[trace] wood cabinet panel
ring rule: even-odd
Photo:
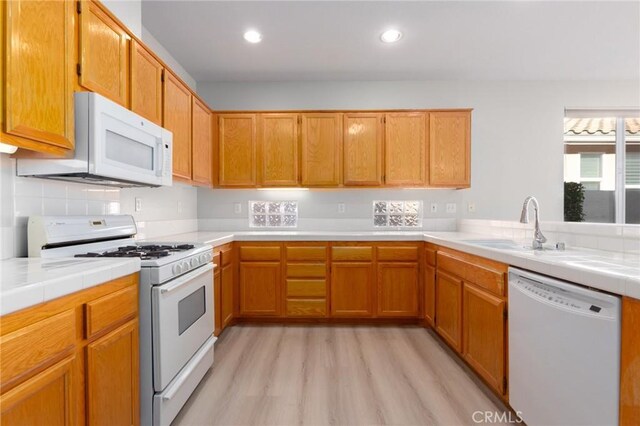
[[[233,246],[230,244],[227,245],[222,247],[220,252],[221,260],[221,266],[225,266],[233,262],[234,260],[234,253]]]
[[[112,327],[118,323],[135,317],[138,311],[138,287],[131,286],[89,302],[86,305],[86,337],[89,338],[108,328]]]
[[[379,316],[401,317],[417,317],[419,313],[419,268],[418,263],[393,262],[393,263],[377,263],[378,275],[377,279],[378,293],[378,310],[377,312]]]
[[[301,171],[302,175],[301,181],[304,186],[336,186],[340,184],[341,178],[342,120],[342,113],[303,113],[301,117]]]
[[[455,277],[437,270],[436,279],[436,319],[435,317],[436,330],[440,336],[456,350],[460,353],[462,352],[462,281]]]
[[[192,98],[192,181],[197,184],[208,186],[212,184],[213,160],[212,153],[211,114],[207,106],[194,97]]]
[[[137,319],[124,325],[92,343],[87,346],[86,372],[87,376],[87,413],[88,423],[92,425],[139,425],[139,394],[138,324]]]
[[[326,275],[326,264],[322,263],[288,263],[286,266],[286,276],[294,278],[295,277],[320,278],[324,278]]]
[[[286,293],[287,297],[326,297],[326,280],[322,279],[286,279]]]
[[[256,114],[220,114],[218,118],[219,170],[219,185],[224,186],[255,186],[257,182],[256,175]]]
[[[79,16],[79,61],[81,69],[79,80],[79,84],[87,89],[98,93],[124,106],[128,106],[129,56],[128,50],[129,36],[124,29],[104,11],[96,2],[82,0],[81,5],[82,10]]]
[[[377,261],[418,261],[419,257],[419,246],[378,246],[377,249]]]
[[[276,245],[277,246],[240,246],[240,261],[279,261],[281,257],[281,247]]]
[[[281,267],[280,262],[240,262],[240,315],[245,316],[278,316],[280,313],[280,275],[280,271]]]
[[[75,407],[77,403],[74,392],[74,363],[75,355],[71,355],[58,363],[11,390],[0,396],[0,420],[3,425],[8,426],[43,425],[52,426],[66,426],[76,424],[75,413]]]
[[[331,248],[332,261],[371,261],[373,258],[373,246],[335,246]]]
[[[258,119],[259,127],[258,137],[259,147],[260,184],[264,186],[295,186],[299,184],[299,156],[298,152],[299,136],[298,121],[299,115],[295,113],[291,114],[283,113],[275,113],[271,114],[260,114]]]
[[[192,164],[192,120],[191,111],[192,105],[191,94],[188,88],[177,79],[173,74],[165,71],[163,89],[164,93],[163,116],[163,127],[169,130],[173,133],[173,176],[186,180],[191,180]]]
[[[423,186],[427,184],[427,175],[426,171],[428,163],[427,153],[428,115],[424,112],[412,112],[410,113],[389,113],[385,115],[385,184],[393,186],[405,185],[410,186]]]
[[[640,424],[640,331],[640,300],[627,297],[623,297],[622,304],[621,351],[620,401],[620,412],[619,425],[636,425]]]
[[[344,113],[344,126],[343,172],[345,185],[356,185],[378,186],[382,184],[383,144],[384,137],[383,114],[379,113]]]
[[[217,266],[214,271],[213,281],[214,287],[214,292],[213,296],[214,300],[214,335],[219,336],[222,330],[222,291],[221,289],[222,285],[221,280],[221,269],[220,265],[219,260],[219,254],[217,254],[218,260],[216,260],[216,255],[214,255],[213,262]]]
[[[228,264],[221,269],[221,293],[222,297],[221,304],[221,320],[223,330],[233,320],[234,310],[234,298],[235,288],[234,290],[235,263]]]
[[[431,247],[425,246],[425,259],[427,264],[435,267],[436,265],[436,249],[435,249]]]
[[[373,264],[369,262],[359,262],[355,263],[345,262],[333,262],[331,269],[331,314],[334,316],[369,317],[373,315],[373,289],[374,283]]]
[[[436,269],[430,265],[425,265],[424,284],[424,316],[426,321],[431,327],[435,327],[436,301]]]
[[[505,295],[505,287],[506,275],[508,266],[504,264],[487,259],[464,253],[451,250],[439,250],[437,254],[437,264],[439,269],[445,270],[488,290],[500,296]]]
[[[430,185],[434,186],[457,187],[470,187],[470,154],[471,114],[467,111],[452,111],[442,112],[429,113],[429,177]]]
[[[289,261],[325,261],[327,257],[327,249],[325,244],[321,246],[288,246],[285,248],[286,252],[286,259]]]
[[[0,83],[0,103],[2,115],[2,138],[4,142],[29,149],[48,151],[74,148],[74,138],[73,79],[75,75],[74,46],[74,28],[75,2],[14,0],[0,4],[0,19],[3,23],[4,41],[0,47],[0,65],[4,70],[4,77]]]
[[[131,72],[130,85],[130,102],[131,110],[157,124],[162,126],[162,81],[163,65],[142,45],[136,41],[132,41],[131,47],[130,74]]]
[[[326,303],[326,299],[288,299],[286,303],[287,304],[286,311],[288,317],[322,317],[326,316],[327,310]]]
[[[505,393],[505,319],[506,301],[466,282],[464,286],[463,309],[463,357],[486,382],[501,395]]]

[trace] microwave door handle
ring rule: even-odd
[[[158,148],[159,152],[158,154],[159,160],[159,166],[156,170],[156,175],[158,176],[162,176],[164,172],[164,165],[165,161],[164,154],[164,143],[162,137],[160,137],[156,144]]]
[[[213,263],[209,263],[175,280],[174,283],[168,286],[160,288],[160,293],[164,294],[172,292],[183,286],[189,282],[194,278],[207,272],[213,269],[214,267]]]

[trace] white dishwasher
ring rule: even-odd
[[[509,318],[509,403],[529,426],[618,425],[620,353],[620,298],[555,279],[510,267],[508,300]]]

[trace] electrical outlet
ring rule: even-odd
[[[338,203],[338,213],[345,213],[346,209],[345,203]]]
[[[446,206],[446,212],[449,213],[456,213],[457,207],[456,203],[447,203]]]
[[[182,201],[177,201],[177,211],[178,213],[182,213],[183,211]]]
[[[430,212],[433,213],[437,213],[438,207],[438,206],[436,203],[432,203],[430,206]]]
[[[476,207],[475,203],[471,202],[469,202],[468,205],[468,212],[473,213],[476,211]]]
[[[235,214],[239,214],[242,213],[242,204],[240,203],[234,203],[234,212]]]
[[[136,197],[135,200],[135,211],[138,212],[142,211],[142,199]]]

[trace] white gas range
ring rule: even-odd
[[[212,247],[201,244],[136,242],[134,238],[137,230],[134,218],[126,214],[96,217],[80,216],[35,216],[28,219],[29,256],[48,258],[75,257],[78,261],[82,258],[137,257],[141,259],[139,316],[140,332],[140,401],[142,425],[169,425],[175,417],[204,375],[213,366],[214,352],[214,320]]]

